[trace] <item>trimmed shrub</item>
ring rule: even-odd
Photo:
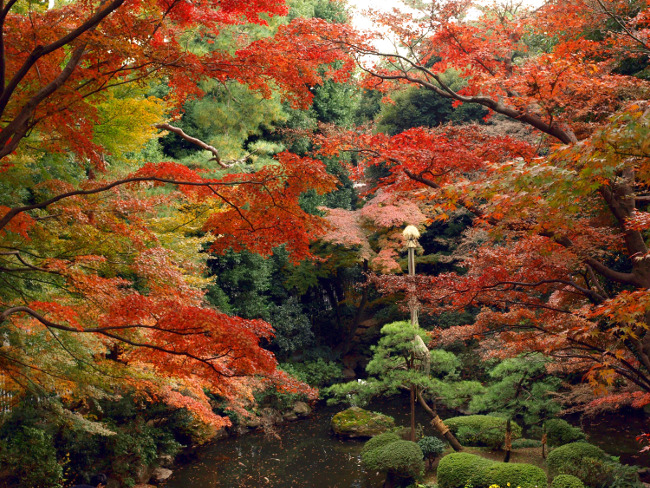
[[[472,415],[468,416],[448,418],[444,422],[455,435],[461,444],[469,446],[489,447],[493,449],[497,449],[501,447],[505,441],[506,419],[485,415]],[[522,431],[521,426],[511,421],[512,435],[513,440],[521,437]]]
[[[401,478],[415,478],[419,476],[424,469],[423,453],[419,446],[414,442],[402,440],[395,440],[387,443],[389,437],[384,437],[377,447],[365,450],[362,454],[362,463],[367,470],[373,471],[377,471],[397,476]]]
[[[561,474],[555,477],[551,484],[551,488],[584,488],[583,482],[578,478],[572,475]]]
[[[474,481],[473,486],[477,488],[487,488],[492,485],[496,484],[502,487],[507,487],[509,482],[511,487],[530,488],[546,488],[547,484],[547,477],[545,472],[540,468],[531,464],[519,463],[508,463],[496,462],[481,473]]]
[[[585,439],[585,436],[581,429],[573,426],[563,419],[551,419],[544,422],[544,427],[547,437],[547,443],[552,446],[560,446]]]
[[[622,488],[630,488],[640,486],[636,472],[636,468],[619,464],[619,463],[612,461],[611,457],[598,447],[584,442],[576,442],[561,446],[551,451],[547,459],[547,464],[549,477],[553,479],[561,474],[573,475],[581,480],[587,487],[598,488],[609,488],[613,487]]]
[[[463,488],[470,484],[474,486],[476,481],[494,462],[476,455],[465,453],[451,453],[441,459],[437,469],[437,477],[439,488]]]
[[[365,452],[366,453],[396,441],[402,440],[398,435],[392,432],[386,432],[373,437],[365,443],[361,451],[362,458]]]
[[[535,439],[520,438],[522,439],[517,439],[512,442],[512,448],[515,449],[530,448],[534,448],[541,447],[543,443],[539,440]]]
[[[440,439],[436,437],[426,436],[418,441],[418,445],[419,445],[422,451],[424,456],[429,459],[433,459],[441,455],[446,447],[446,443]]]

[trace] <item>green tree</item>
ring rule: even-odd
[[[332,396],[331,402],[344,400],[354,404],[366,404],[372,397],[380,395],[389,396],[414,388],[423,396],[423,392],[427,391],[435,395],[434,400],[440,400],[443,404],[456,406],[460,403],[467,402],[471,394],[481,390],[481,385],[477,382],[460,380],[457,374],[458,362],[453,354],[435,350],[429,352],[432,375],[425,365],[427,361],[421,357],[414,338],[420,338],[423,342],[428,339],[427,332],[417,326],[405,321],[385,324],[381,330],[382,336],[377,345],[372,347],[373,356],[366,368],[369,377],[366,381],[351,382],[332,386],[326,392]],[[414,422],[412,418],[411,426],[413,431]],[[438,417],[434,409],[434,418]]]
[[[469,405],[470,411],[478,413],[491,412],[501,413],[507,416],[508,420],[505,445],[506,453],[505,461],[509,461],[511,449],[511,421],[516,420],[530,426],[539,424],[545,419],[551,417],[559,411],[560,407],[552,398],[549,393],[557,390],[560,386],[561,381],[558,377],[549,375],[546,368],[550,360],[540,354],[530,354],[507,359],[499,363],[489,372],[489,376],[494,382],[481,393],[473,397]]]

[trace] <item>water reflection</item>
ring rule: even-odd
[[[259,432],[236,438],[227,439],[201,449],[198,460],[177,469],[165,488],[187,488],[191,487],[212,488],[261,488],[265,487],[282,488],[374,488],[382,485],[382,477],[374,473],[367,473],[361,468],[360,453],[364,441],[343,441],[331,435],[329,429],[331,416],[345,407],[320,407],[314,417],[278,427],[279,439]],[[648,417],[637,411],[621,413],[584,421],[583,425],[589,441],[598,445],[611,454],[620,455],[622,462],[650,467],[650,453],[639,454],[639,445],[633,440],[638,433],[650,430]],[[408,402],[397,399],[378,402],[370,408],[394,416],[398,425],[408,425]],[[425,425],[429,424],[423,413],[419,411],[418,424]],[[427,427],[424,434],[432,435],[431,427]]]
[[[277,488],[310,487],[355,488],[370,488],[381,484],[382,478],[374,473],[367,473],[362,469],[359,454],[364,441],[343,441],[329,434],[329,422],[332,415],[340,409],[323,408],[314,417],[278,427],[278,438],[260,433],[254,433],[237,438],[226,439],[201,450],[199,459],[191,464],[178,469],[165,487],[170,488],[186,488],[192,486],[211,488],[226,487],[257,488],[266,486]]]

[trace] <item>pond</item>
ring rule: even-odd
[[[329,434],[329,423],[332,415],[341,408],[320,408],[312,418],[289,423],[276,428],[279,438],[256,432],[239,437],[225,439],[200,450],[198,460],[175,471],[165,488],[184,488],[192,486],[211,488],[224,487],[258,488],[267,486],[277,488],[305,487],[370,488],[381,482],[381,477],[367,475],[361,466],[359,456],[363,441],[343,441]]]
[[[360,465],[360,452],[364,441],[342,440],[330,434],[329,424],[332,415],[345,408],[320,406],[312,418],[289,423],[277,428],[279,438],[257,432],[238,437],[229,438],[199,449],[196,461],[178,468],[165,488],[185,488],[189,487],[214,488],[224,487],[257,488],[267,487],[280,488],[375,488],[381,485],[383,478],[373,473],[366,473]],[[620,455],[622,462],[650,467],[650,453],[639,454],[634,438],[639,432],[650,430],[647,418],[637,412],[625,412],[615,416],[600,417],[583,423],[589,441],[599,445],[611,454]],[[398,425],[408,425],[408,403],[397,399],[374,403],[368,408],[394,416]],[[417,422],[428,426],[428,419],[420,412]],[[425,435],[432,435],[431,427],[427,427]]]

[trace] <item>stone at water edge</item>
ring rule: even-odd
[[[387,431],[395,427],[394,418],[375,412],[368,411],[359,407],[352,407],[334,415],[331,421],[331,427],[336,435],[353,438],[364,437],[372,437]]]
[[[294,404],[293,409],[293,413],[295,413],[300,418],[309,416],[312,412],[312,410],[310,406],[306,403],[301,401],[299,401]]]
[[[159,467],[153,470],[150,482],[154,484],[159,484],[163,483],[169,479],[173,473],[172,470],[165,468]]]

